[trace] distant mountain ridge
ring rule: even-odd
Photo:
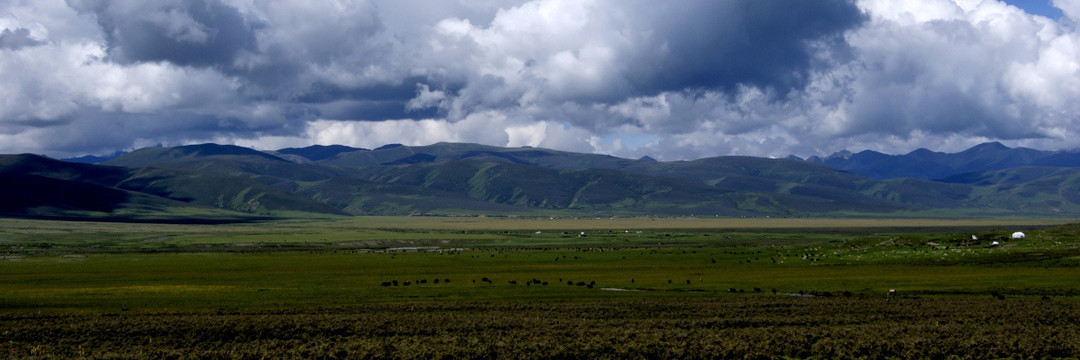
[[[209,144],[182,146],[171,148],[148,148],[136,150],[141,153],[169,153],[161,156],[183,157],[201,153],[223,155],[222,151],[233,151],[235,155],[259,153],[295,163],[320,163],[326,165],[355,167],[378,165],[427,163],[464,159],[502,161],[514,163],[568,169],[585,167],[611,169],[620,169],[635,161],[606,155],[582,154],[571,162],[565,157],[553,156],[554,161],[545,161],[540,158],[567,153],[553,150],[529,148],[505,148],[475,144],[457,143],[439,143],[426,146],[406,146],[399,144],[388,144],[372,150],[339,145],[316,145],[300,148],[286,148],[273,151],[260,151],[246,148],[226,150],[225,145]],[[903,155],[891,155],[869,150],[854,153],[844,149],[826,157],[814,156],[804,159],[791,155],[785,159],[813,163],[879,180],[905,178],[929,180],[943,179],[960,174],[999,170],[1027,166],[1054,167],[1080,167],[1080,151],[1046,151],[1027,148],[1010,148],[998,142],[987,142],[958,153],[943,153],[921,148]],[[61,159],[65,161],[91,164],[105,163],[128,154],[123,150],[104,156],[86,156]],[[652,157],[643,156],[636,162],[657,162]],[[148,164],[152,159],[136,160]],[[133,160],[126,160],[125,165],[131,165]]]
[[[111,154],[100,156],[90,155],[86,155],[78,157],[66,158],[60,160],[70,162],[89,164],[96,164],[113,159],[128,153],[127,151],[117,151]]]
[[[466,143],[438,143],[424,146],[387,145],[372,150],[342,146],[318,146],[265,151],[230,145],[207,144],[139,149],[96,165],[65,162],[32,155],[0,155],[0,195],[14,200],[0,208],[0,214],[11,216],[182,216],[174,214],[233,214],[237,216],[287,216],[298,213],[339,215],[470,214],[549,214],[773,216],[876,216],[924,214],[981,216],[1025,214],[1042,215],[1080,214],[1080,168],[1035,166],[1029,164],[1069,164],[1070,154],[1011,149],[991,142],[954,155],[921,150],[900,157],[871,152],[837,154],[828,161],[842,160],[882,171],[890,161],[908,161],[910,172],[924,167],[945,173],[975,169],[1022,165],[998,170],[952,174],[936,182],[913,176],[885,181],[813,161],[732,156],[664,162],[647,157],[630,159],[529,147],[508,148]]]
[[[343,153],[367,150],[362,148],[357,148],[340,145],[331,145],[327,146],[321,145],[314,145],[309,147],[299,148],[291,148],[279,149],[274,153],[281,154],[298,156],[311,161],[319,161],[328,159]]]
[[[1080,167],[1080,151],[1045,151],[1026,148],[1010,148],[998,142],[987,142],[958,153],[943,153],[920,148],[904,155],[890,155],[868,150],[854,153],[844,150],[824,158],[813,156],[805,161],[826,165],[831,168],[849,172],[875,179],[911,178],[928,180],[945,178],[961,174],[999,170],[1027,166],[1056,167]]]

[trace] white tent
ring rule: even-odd
[[[1021,239],[1025,238],[1025,234],[1022,232],[1014,232],[1011,237],[1014,239]]]

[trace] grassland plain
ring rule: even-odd
[[[656,218],[611,219],[401,218],[315,219],[215,225],[134,224],[0,219],[0,353],[14,357],[174,357],[433,358],[522,357],[838,357],[1079,357],[1080,225],[1057,226],[1069,219],[879,220]],[[1009,239],[1015,229],[1028,232],[1024,240]],[[891,288],[899,295],[885,298]]]

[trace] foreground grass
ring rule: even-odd
[[[643,359],[670,358],[977,358],[1062,358],[1080,355],[1080,303],[1053,301],[1011,301],[956,299],[903,300],[830,298],[746,297],[713,299],[615,299],[587,302],[527,302],[445,301],[414,304],[382,304],[282,311],[110,314],[0,315],[1,352],[13,357],[186,359],[191,358],[582,358]]]

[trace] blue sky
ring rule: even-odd
[[[372,148],[391,143],[423,145],[442,141],[537,147],[638,158],[647,155],[664,161],[721,155],[784,156],[827,155],[842,149],[904,153],[920,148],[956,152],[987,141],[1051,150],[1080,148],[1080,1],[914,0],[752,0],[659,2],[644,0],[158,0],[0,0],[0,148],[0,153],[37,153],[57,157],[102,154],[148,146],[213,142],[265,149],[335,144]]]
[[[1059,19],[1063,16],[1062,11],[1053,5],[1050,0],[1007,0],[1005,2],[1023,9],[1029,13],[1044,16],[1053,19]]]

